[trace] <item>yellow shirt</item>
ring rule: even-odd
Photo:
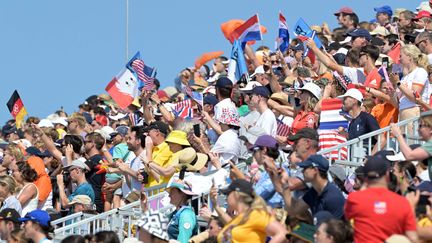
[[[169,162],[171,161],[172,154],[173,154],[168,145],[165,141],[157,146],[154,147],[152,153],[152,161],[153,161],[160,166],[165,168],[169,166]],[[146,185],[146,187],[149,187],[165,183],[169,183],[168,182],[170,178],[168,178],[160,177],[160,179],[158,183],[152,176],[149,176],[149,181]]]
[[[217,237],[218,242],[221,243],[223,239],[224,235],[225,235],[232,240],[229,242],[238,243],[243,242],[247,243],[252,242],[265,242],[266,238],[266,228],[268,224],[275,220],[270,214],[263,210],[253,210],[248,219],[244,224],[238,225],[243,218],[243,214],[241,214],[236,217],[224,227]]]

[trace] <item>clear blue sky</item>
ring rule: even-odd
[[[36,1],[30,0],[14,0],[12,1],[0,1],[0,29],[1,33],[0,46],[0,124],[11,118],[6,103],[13,91],[17,89],[30,115],[45,117],[63,106],[68,113],[73,112],[84,99],[90,95],[103,93],[105,87],[112,77],[117,74],[126,62],[125,57],[125,0],[81,0],[69,1],[47,0]],[[152,1],[138,0],[129,0],[129,57],[139,50],[143,59],[148,65],[157,67],[162,87],[172,85],[174,77],[182,68],[193,65],[195,59],[204,52],[223,50],[228,57],[231,46],[221,33],[220,24],[231,19],[246,19],[258,12],[261,24],[267,27],[268,33],[263,36],[264,44],[273,48],[277,32],[277,21],[279,9],[285,14],[289,26],[293,26],[299,17],[303,17],[310,25],[328,22],[332,28],[338,26],[333,13],[342,6],[351,6],[363,21],[374,18],[373,7],[388,4],[393,8],[402,7],[414,10],[421,1],[413,0],[305,0],[299,1],[277,0],[265,1],[245,0],[191,1],[163,0]]]

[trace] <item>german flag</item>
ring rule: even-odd
[[[16,89],[7,103],[7,106],[11,114],[14,118],[16,122],[16,127],[19,128],[20,128],[25,116],[27,115],[27,112],[19,95]]]

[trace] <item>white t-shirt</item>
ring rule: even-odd
[[[427,55],[429,64],[432,64],[432,53]]]
[[[404,76],[401,81],[401,84],[406,84],[411,91],[414,83],[421,85],[423,88],[420,93],[421,97],[424,102],[429,103],[430,95],[430,87],[428,79],[428,74],[426,70],[422,68],[418,67],[417,67],[410,73]],[[408,99],[402,92],[399,92],[399,98],[400,96],[399,103],[399,110],[402,110],[414,107],[416,106],[416,104]]]
[[[136,179],[134,177],[130,176],[131,180],[130,179],[131,185],[131,189],[129,186],[126,180],[126,176],[123,177],[122,189],[122,193],[124,198],[133,190],[140,191],[142,186],[142,183]],[[129,166],[131,170],[136,171],[138,171],[144,168],[144,165],[139,157],[135,157],[137,156],[132,152],[130,152],[128,156],[124,162]],[[145,157],[146,156],[146,152],[145,150],[140,154]]]
[[[342,66],[343,70],[343,75],[347,76],[352,82],[353,84],[357,84],[358,83],[362,84],[365,82],[366,78],[363,68],[358,68]]]
[[[265,132],[265,134],[270,135],[274,137],[276,136],[277,128],[277,123],[276,118],[274,114],[270,109],[266,109],[260,116],[257,121],[255,125],[257,127],[262,128]]]

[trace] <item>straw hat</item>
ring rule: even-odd
[[[288,99],[288,95],[282,92],[278,92],[280,93],[273,93],[270,98],[271,99],[279,102],[284,105],[289,105]]]
[[[190,147],[183,149],[178,157],[173,160],[172,164],[176,165],[178,164],[181,168],[185,166],[187,171],[198,171],[204,167],[208,160],[208,156],[206,154],[198,153],[191,147]]]
[[[181,145],[190,146],[190,144],[187,139],[187,134],[183,131],[177,130],[173,130],[167,137],[165,140],[165,142],[168,142],[177,144]]]

